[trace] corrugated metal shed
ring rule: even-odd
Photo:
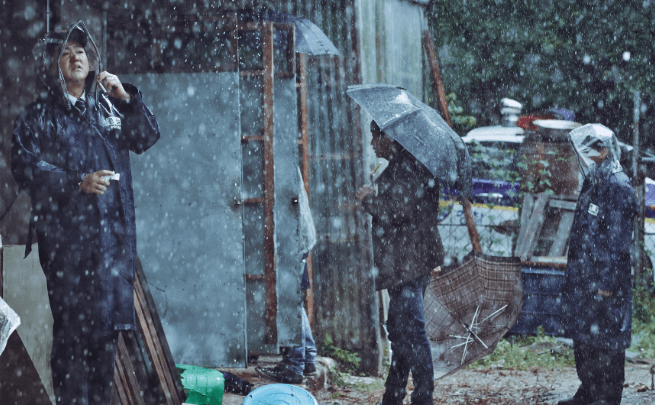
[[[314,334],[319,346],[328,333],[337,346],[361,353],[363,370],[376,373],[381,365],[380,315],[371,272],[372,264],[368,217],[357,209],[354,196],[357,189],[366,182],[374,159],[369,146],[368,120],[345,94],[347,85],[382,81],[402,85],[421,98],[424,89],[423,58],[420,33],[426,26],[424,11],[427,1],[393,0],[335,0],[224,1],[208,4],[161,1],[154,2],[162,15],[189,14],[266,7],[309,19],[321,28],[341,52],[339,57],[307,57],[308,122],[309,126],[310,202],[319,238],[313,253],[314,327]],[[9,172],[9,140],[15,117],[20,109],[12,106],[26,104],[23,83],[29,83],[26,90],[31,93],[36,77],[24,69],[19,73],[11,64],[0,64],[6,97],[12,101],[10,109],[0,113],[4,133],[0,165],[3,169],[2,207],[6,207],[15,194],[15,186]],[[17,21],[10,36],[24,39],[15,45],[25,64],[31,63],[30,52],[34,40],[45,32],[46,12],[32,24],[19,23],[14,17],[27,7],[43,10],[42,2],[27,0],[24,7],[15,5],[0,14],[4,21]],[[5,240],[14,244],[24,243],[29,205],[26,198],[21,198],[1,225]],[[101,19],[105,11],[102,1],[88,0],[80,10]],[[141,1],[133,0],[126,3],[123,12],[126,19],[143,9]],[[51,1],[52,13],[49,17],[54,21],[62,15],[60,2]],[[5,28],[0,33],[3,38],[9,35]],[[10,82],[17,74],[20,78]]]

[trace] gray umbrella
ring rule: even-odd
[[[296,35],[295,51],[299,53],[304,53],[310,55],[342,55],[321,29],[308,19],[295,16],[288,14],[276,12],[268,9],[263,12],[262,20],[280,23],[294,23]]]
[[[376,84],[352,85],[348,87],[347,94],[357,102],[373,119],[377,123],[381,130],[396,140],[424,165],[436,177],[448,185],[452,186],[469,198],[472,194],[472,186],[470,158],[465,144],[460,137],[448,126],[439,113],[413,96],[410,92],[398,86],[381,83]]]

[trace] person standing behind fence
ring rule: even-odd
[[[633,226],[637,211],[637,205],[634,189],[619,163],[620,153],[616,137],[611,130],[601,124],[588,124],[569,132],[570,140],[578,156],[578,162],[584,178],[575,213],[573,226],[569,242],[568,259],[562,296],[562,324],[565,336],[573,339],[576,370],[581,383],[574,397],[559,402],[559,405],[620,404],[625,377],[624,373],[625,351],[631,344],[632,291],[631,286],[631,250]]]
[[[381,405],[399,405],[403,403],[410,370],[415,384],[411,399],[413,405],[431,405],[434,387],[431,351],[425,327],[423,299],[429,280],[429,275],[432,270],[443,263],[444,250],[437,227],[439,196],[439,183],[425,166],[395,140],[380,130],[379,126],[372,120],[371,125],[372,139],[371,143],[376,155],[389,161],[388,166],[375,181],[378,189],[377,196],[371,187],[364,186],[355,194],[362,207],[372,218],[372,232],[376,290],[387,289],[390,297],[387,326],[392,352],[389,374],[385,383],[385,391]]]
[[[56,404],[110,404],[118,333],[122,330],[135,330],[134,287],[136,251],[135,211],[129,159],[129,152],[142,153],[155,144],[160,135],[156,119],[143,101],[140,92],[133,86],[122,84],[116,76],[100,70],[98,50],[84,23],[80,21],[64,29],[48,33],[34,48],[38,72],[46,87],[41,98],[27,106],[17,118],[12,138],[12,173],[18,185],[30,194],[32,206],[26,253],[30,252],[32,237],[36,232],[40,262],[46,278],[51,309],[54,319],[51,364]],[[102,85],[108,94],[93,94],[93,88]]]

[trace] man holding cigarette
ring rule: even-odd
[[[26,107],[17,119],[12,138],[12,172],[19,186],[30,194],[32,203],[26,255],[30,253],[34,231],[38,241],[39,259],[45,274],[54,321],[51,364],[57,404],[110,404],[117,336],[120,331],[136,330],[133,291],[136,250],[135,215],[129,156],[129,152],[143,153],[158,141],[159,131],[156,119],[143,102],[140,93],[135,87],[121,83],[117,77],[100,69],[98,50],[84,23],[80,21],[63,30],[48,33],[34,48],[38,73],[45,86],[41,98]]]

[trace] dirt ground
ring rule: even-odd
[[[551,370],[536,368],[527,371],[517,371],[504,369],[486,370],[462,370],[455,374],[435,381],[434,405],[465,404],[515,404],[546,405],[555,404],[560,400],[573,395],[579,383],[574,368],[562,368]],[[380,401],[384,391],[384,382],[383,378],[361,377],[345,377],[342,385],[336,385],[334,379],[324,381],[332,362],[326,361],[326,366],[318,365],[322,375],[315,379],[305,379],[301,387],[311,392],[316,398],[319,404],[336,404],[340,405],[361,404],[375,404]],[[622,405],[655,405],[655,391],[652,390],[650,370],[655,361],[643,361],[650,364],[630,364],[626,366],[626,386],[623,393]],[[253,383],[255,388],[275,382],[260,377],[255,370],[256,366],[271,367],[279,361],[279,357],[260,358],[257,364],[252,364],[246,369],[225,369]],[[226,393],[223,400],[223,405],[241,405],[245,397]],[[408,395],[405,400],[405,404],[409,404],[412,384],[410,379]]]

